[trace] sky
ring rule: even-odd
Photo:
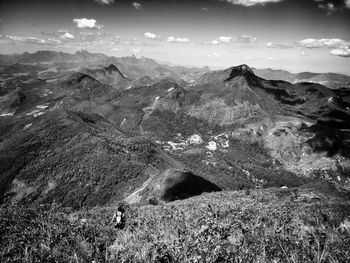
[[[138,57],[144,56],[176,64],[191,66],[208,66],[212,68],[223,68],[247,63],[250,67],[280,69],[296,72],[308,71],[315,72],[332,72],[350,75],[350,0],[168,0],[58,0],[0,0],[0,53],[5,54],[32,52],[40,50],[53,50],[73,53],[80,50],[85,50],[119,57],[134,55]]]

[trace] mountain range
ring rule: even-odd
[[[266,69],[253,69],[256,75],[265,79],[274,80],[282,80],[287,81],[293,83],[305,82],[316,83],[320,84],[332,89],[346,88],[350,88],[350,77],[345,75],[332,73],[315,73],[307,72],[295,73],[291,73],[287,71],[282,70]]]
[[[208,68],[190,68],[160,64],[153,59],[130,57],[117,58],[83,51],[72,54],[49,51],[40,51],[34,54],[0,55],[0,202],[5,206],[57,205],[62,208],[69,207],[75,211],[70,217],[87,209],[98,209],[102,207],[114,207],[122,202],[135,213],[127,228],[145,241],[147,236],[140,224],[141,220],[148,222],[149,231],[162,235],[154,230],[150,219],[156,215],[170,224],[191,211],[194,220],[213,220],[218,229],[235,227],[233,219],[227,215],[236,209],[235,197],[243,210],[244,199],[255,209],[261,209],[265,217],[279,207],[300,205],[293,220],[300,220],[312,204],[326,207],[327,224],[337,217],[339,226],[350,214],[348,205],[350,186],[350,89],[344,83],[348,81],[347,76],[308,73],[292,74],[283,71],[257,70],[245,65],[237,65],[226,69],[213,71]],[[127,234],[122,232],[123,246],[114,242],[114,255],[124,254],[127,259],[127,244],[139,244],[129,240]],[[188,218],[183,228],[190,232],[182,233],[180,228],[172,238],[177,241],[186,236],[198,235],[186,223],[192,221]],[[229,241],[244,240],[245,232],[255,228],[241,229]],[[265,219],[272,224],[280,224],[287,215],[277,214],[276,221]],[[315,82],[322,79],[339,84],[329,87]],[[322,217],[322,211],[314,211],[315,218]],[[212,214],[212,218],[201,218],[205,214]],[[325,200],[332,200],[332,208]],[[216,207],[211,209],[210,199]],[[226,219],[233,222],[226,226]],[[156,243],[155,237],[149,242]],[[265,201],[263,194],[269,195]],[[167,215],[175,217],[168,220]]]

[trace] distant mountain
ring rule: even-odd
[[[118,89],[119,88],[126,88],[128,85],[128,81],[126,77],[123,74],[114,64],[110,64],[109,66],[105,67],[101,67],[96,69],[92,69],[84,68],[79,71],[83,72],[88,75],[93,77],[100,82],[107,85],[110,85]]]
[[[250,153],[257,158],[272,163],[275,158],[295,172],[307,173],[318,168],[318,164],[314,158],[319,158],[317,152],[331,157],[324,165],[334,164],[339,156],[349,157],[349,104],[343,99],[350,94],[346,89],[342,95],[337,92],[318,84],[309,83],[293,84],[283,81],[269,81],[256,76],[246,64],[224,70],[210,72],[203,75],[193,83],[183,88],[170,82],[160,82],[147,87],[128,89],[114,99],[114,105],[118,105],[119,119],[118,123],[125,129],[134,131],[138,129],[142,132],[150,135],[161,141],[171,141],[163,145],[168,145],[171,151],[182,154],[186,154],[194,151],[209,163],[220,163],[225,167],[215,151],[222,152],[226,151],[223,145],[231,145],[231,139],[234,147],[241,148],[240,156],[244,156],[244,146],[240,146],[236,140],[245,140],[242,138],[259,141],[273,152],[272,158],[267,156],[263,158]],[[194,148],[185,138],[189,138],[194,134],[199,134],[204,141],[201,147]],[[191,167],[199,174],[204,174],[220,187],[225,185],[212,178],[208,172],[204,172],[202,167]],[[213,149],[214,156],[207,159],[200,154],[206,142],[208,149]],[[231,184],[222,172],[220,181],[225,179],[226,186]],[[230,140],[217,137],[213,134],[220,134]],[[262,171],[262,167],[250,168]],[[180,133],[182,139],[177,138]],[[263,151],[261,147],[257,152]]]
[[[146,76],[153,76],[151,77],[158,80],[169,77],[178,80],[183,79],[187,81],[192,81],[200,75],[209,70],[208,68],[189,68],[178,66],[172,66],[160,64],[152,59],[143,57],[137,58],[134,56],[117,58],[115,57],[109,57],[103,54],[94,53],[90,53],[86,51],[79,51],[74,54],[52,51],[40,51],[31,54],[26,52],[21,55],[0,55],[0,65],[4,66],[16,63],[36,65],[36,66],[48,64],[55,66],[65,67],[68,65],[75,68],[80,67],[96,68],[102,66],[107,67],[112,64],[120,70],[127,79],[132,80]]]
[[[316,83],[321,84],[329,88],[333,89],[346,88],[350,88],[350,77],[345,75],[338,74],[332,73],[312,73],[310,72],[292,73],[283,70],[265,69],[253,69],[256,75],[265,79],[272,80],[282,80],[294,83],[307,82]]]

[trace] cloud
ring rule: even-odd
[[[141,45],[141,42],[135,38],[130,38],[126,39],[127,40],[121,42],[121,44],[128,45]]]
[[[62,42],[60,40],[51,38],[48,38],[46,41],[46,43],[51,45],[62,44]]]
[[[327,15],[331,15],[334,12],[342,10],[344,8],[350,8],[350,0],[338,0],[336,1],[329,1],[326,3],[322,3],[318,4],[318,6],[319,8],[327,10]],[[324,0],[314,0],[314,2],[327,2]]]
[[[218,39],[219,42],[224,43],[230,43],[232,41],[232,37],[224,36],[220,36]]]
[[[14,36],[10,35],[6,35],[1,37],[4,39],[6,39],[13,42],[23,42],[31,44],[44,45],[53,45],[59,44],[63,43],[59,40],[52,38],[48,38],[30,37]]]
[[[187,38],[183,38],[170,36],[167,38],[167,42],[174,43],[188,43],[191,41]]]
[[[202,41],[196,42],[199,44],[206,45],[210,45],[227,44],[233,42],[233,38],[229,36],[220,36],[220,37],[211,41]]]
[[[331,48],[330,54],[335,56],[346,57],[350,57],[350,42],[342,39],[333,38],[335,39],[305,39],[298,42],[298,44],[304,47],[309,48]]]
[[[306,56],[307,54],[306,53],[302,51],[300,54],[302,56]]]
[[[259,5],[264,5],[272,3],[278,3],[283,1],[285,0],[219,0],[221,1],[225,1],[231,4],[235,5],[239,5],[243,6],[248,7]]]
[[[251,43],[249,44],[255,43],[258,39],[258,38],[253,36],[247,35],[243,35],[239,36],[236,40],[236,42],[243,43]]]
[[[320,4],[317,6],[321,9],[323,9],[327,10],[327,15],[331,15],[334,12],[338,10],[338,9],[333,3],[329,2],[326,4]]]
[[[135,48],[130,50],[132,51],[130,52],[135,53],[140,53],[141,52],[141,48]]]
[[[205,53],[202,55],[208,58],[218,58],[221,56],[217,53],[215,52],[209,54]]]
[[[346,8],[350,8],[350,0],[345,0],[345,2],[344,3]]]
[[[275,60],[275,57],[269,56],[271,57],[267,57],[267,60],[271,60],[269,61]]]
[[[39,44],[45,44],[48,42],[44,39],[35,37],[23,37],[8,35],[6,35],[5,38],[6,38],[13,41],[23,42]]]
[[[117,45],[124,43],[121,41],[129,41],[129,39],[121,39],[119,35],[98,31],[100,30],[80,30],[74,33],[68,32],[65,28],[60,30],[51,32],[41,32],[41,35],[48,36],[44,38],[48,44],[52,45],[56,45],[60,44],[60,47],[68,49],[73,48],[73,49],[82,48],[96,48],[100,50],[104,49],[111,49]],[[129,44],[135,44],[136,40]]]
[[[49,32],[41,32],[42,35],[49,37],[60,38],[67,39],[71,38],[72,39],[76,37],[69,33],[70,32],[66,29],[60,29],[60,30]]]
[[[133,2],[132,4],[134,8],[138,10],[139,8],[140,10],[142,5],[141,4],[137,2]]]
[[[251,44],[255,43],[258,39],[258,38],[253,36],[247,35],[242,35],[234,39],[233,37],[229,36],[221,36],[218,38],[211,41],[203,41],[197,42],[198,44],[207,45],[211,44],[214,45],[222,44],[237,43]]]
[[[64,34],[60,36],[60,38],[65,39],[75,39],[75,36],[72,34],[68,32],[64,33]]]
[[[150,32],[146,32],[144,35],[145,37],[151,39],[156,39],[160,37],[158,36],[157,35]]]
[[[111,4],[115,2],[114,0],[93,0],[96,2],[100,4],[107,5]]]
[[[337,48],[341,47],[348,46],[350,45],[350,42],[340,39],[316,39],[308,38],[310,39],[305,39],[298,42],[297,43],[301,46],[308,48],[320,48],[324,47]]]
[[[266,46],[269,48],[277,48],[284,49],[291,48],[294,46],[287,44],[283,44],[268,42],[270,43],[266,43]]]
[[[205,11],[209,11],[209,8],[205,7],[201,7],[201,10]]]
[[[97,25],[97,21],[95,19],[79,18],[74,18],[73,21],[76,25],[79,28],[83,29],[87,28],[92,29],[99,29],[103,27],[101,25]]]
[[[331,50],[330,53],[331,55],[343,57],[350,57],[350,47],[342,47],[344,48],[339,48]]]

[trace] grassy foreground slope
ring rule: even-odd
[[[317,190],[297,188],[287,189],[271,188],[262,190],[244,191],[227,191],[205,194],[184,200],[161,204],[156,206],[128,207],[126,214],[127,222],[125,229],[114,231],[109,224],[113,209],[108,207],[73,212],[56,210],[20,209],[11,206],[1,209],[0,240],[1,251],[0,258],[1,262],[21,262],[24,258],[30,262],[155,262],[346,262],[350,257],[350,203],[340,196],[332,195]]]
[[[350,242],[350,205],[336,197],[327,196],[308,189],[280,189],[273,188],[264,190],[213,193],[154,207],[146,206],[139,209],[125,231],[118,232],[116,241],[111,248],[116,262],[346,262],[350,257],[350,253],[348,249]]]

